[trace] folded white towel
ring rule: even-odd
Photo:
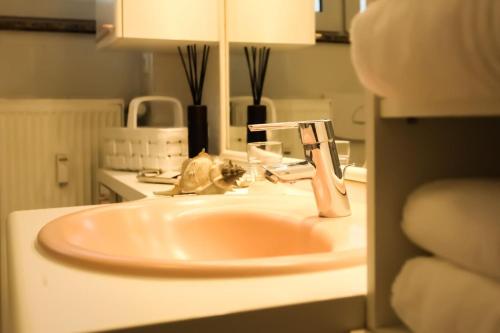
[[[500,82],[500,0],[377,0],[352,21],[351,35],[353,64],[362,83],[370,90],[382,96],[414,100],[453,100],[474,99],[499,100]]]
[[[406,262],[396,279],[392,288],[392,306],[399,317],[411,330],[418,333],[500,333],[500,284],[492,280],[462,269],[444,261],[434,258],[419,257]]]
[[[402,227],[407,236],[416,244],[433,253],[471,270],[500,280],[500,179],[454,179],[431,182],[420,187],[410,194],[403,211],[403,220]]]

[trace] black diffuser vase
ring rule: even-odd
[[[194,157],[204,150],[208,152],[208,133],[207,106],[202,104],[202,98],[203,88],[207,66],[210,46],[204,45],[201,54],[201,62],[198,61],[197,45],[189,45],[186,49],[186,62],[182,49],[178,46],[178,51],[181,59],[192,97],[193,104],[188,106],[188,133],[189,155],[190,158]]]
[[[251,124],[257,124],[266,123],[266,118],[267,109],[265,105],[261,105],[261,101],[270,51],[270,49],[266,47],[260,48],[258,49],[254,47],[250,48],[246,47],[244,49],[248,67],[252,91],[253,105],[249,105],[247,108],[247,125]],[[267,140],[265,131],[254,132],[250,132],[247,127],[247,143],[254,142],[265,141]]]
[[[266,105],[248,105],[247,110],[247,124],[259,124],[266,123],[266,118],[267,110]],[[267,137],[265,131],[250,132],[247,126],[247,143],[254,142],[267,141]]]
[[[188,111],[188,131],[189,153],[190,158],[195,156],[204,150],[207,151],[208,149],[208,133],[207,110],[207,105],[189,105],[187,109]]]

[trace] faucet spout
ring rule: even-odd
[[[280,129],[298,128],[304,151],[305,159],[304,161],[274,166],[265,166],[266,172],[266,178],[272,182],[284,182],[291,183],[300,180],[307,179],[311,180],[317,205],[319,216],[326,217],[340,217],[347,216],[351,214],[349,202],[344,182],[343,175],[339,160],[334,138],[333,125],[330,120],[315,120],[309,121],[261,124],[249,125],[249,131],[275,130]]]

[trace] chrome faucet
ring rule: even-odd
[[[305,161],[268,166],[264,166],[266,179],[274,183],[280,182],[291,183],[300,180],[311,179],[313,189],[320,217],[343,217],[351,214],[349,202],[334,138],[333,123],[329,120],[313,120],[310,121],[286,122],[248,125],[249,131],[277,130],[298,128],[305,155]]]

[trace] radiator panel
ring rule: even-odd
[[[101,128],[121,125],[123,104],[117,100],[106,100],[102,101],[88,100],[0,100],[0,191],[3,195],[0,201],[0,211],[3,218],[12,210],[56,207],[75,205],[91,204],[95,174],[98,163],[98,141]],[[55,156],[59,153],[67,154],[69,158],[70,182],[65,186],[59,186],[56,181]]]

